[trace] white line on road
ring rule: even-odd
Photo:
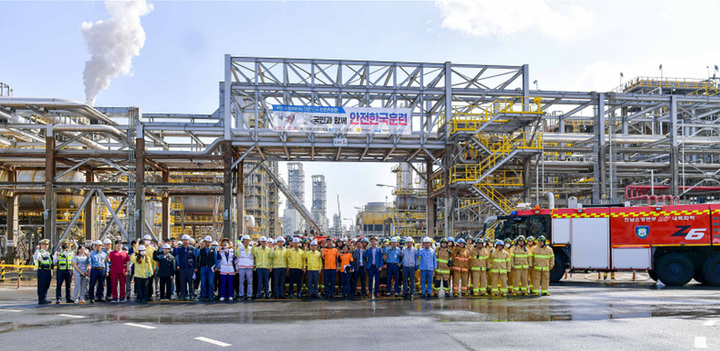
[[[158,327],[144,325],[140,324],[132,323],[124,323],[125,325],[135,327],[149,329],[155,329]]]
[[[707,338],[705,337],[701,337],[697,336],[699,337],[695,337],[694,343],[694,347],[698,349],[706,349],[707,347]]]
[[[8,309],[0,308],[0,312],[12,312],[17,313],[22,312],[22,310],[14,309]]]
[[[70,318],[74,318],[78,319],[87,318],[84,316],[77,315],[65,314],[58,314],[58,316],[66,317]]]
[[[711,326],[715,325],[717,321],[715,320],[709,320],[705,322],[704,321],[703,326]]]
[[[230,344],[215,340],[204,337],[196,337],[193,339],[197,340],[213,344],[219,346],[224,347],[228,347],[232,345]]]

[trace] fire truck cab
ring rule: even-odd
[[[565,271],[647,271],[652,279],[662,281],[665,285],[676,286],[684,285],[692,279],[705,284],[720,287],[720,204],[700,204],[696,205],[665,205],[622,207],[599,207],[552,209],[540,209],[517,211],[510,216],[498,217],[501,222],[496,226],[495,235],[496,239],[515,238],[520,235],[538,237],[545,234],[555,254],[555,266],[550,275],[551,281],[558,281],[563,278]]]

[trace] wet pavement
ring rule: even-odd
[[[407,300],[390,298],[324,301],[280,301],[187,303],[182,302],[139,304],[67,304],[39,306],[35,303],[35,289],[27,284],[18,291],[7,284],[0,285],[0,343],[3,349],[11,350],[52,348],[73,350],[90,348],[86,341],[94,345],[112,345],[109,349],[163,349],[169,346],[174,350],[216,349],[261,350],[314,349],[331,347],[335,350],[436,349],[499,350],[556,349],[606,350],[611,349],[695,349],[696,345],[720,350],[720,290],[695,283],[679,288],[659,287],[642,276],[634,282],[621,275],[617,281],[599,281],[577,274],[570,280],[551,286],[551,296],[541,297],[423,299]]]

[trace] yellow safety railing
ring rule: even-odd
[[[482,192],[493,202],[506,212],[510,212],[513,207],[513,203],[507,198],[501,194],[494,188],[490,186],[483,184],[477,184],[478,189]]]
[[[461,182],[472,182],[477,181],[480,177],[498,164],[498,162],[514,151],[519,149],[528,150],[542,150],[542,133],[537,133],[534,138],[530,132],[517,132],[512,138],[505,136],[483,135],[479,141],[490,150],[491,154],[477,164],[473,165],[454,165],[450,172],[450,183]]]
[[[661,78],[655,77],[635,77],[614,90],[617,91],[625,91],[632,90],[636,88],[665,88],[706,90],[707,91],[718,91],[718,86],[714,81],[706,79],[678,78],[669,78],[665,77]]]
[[[503,114],[537,115],[543,113],[541,103],[541,97],[534,97],[526,99],[523,97],[506,97],[497,99],[488,106],[469,106],[460,111],[454,107],[452,117],[448,122],[445,114],[441,114],[439,118],[439,126],[447,126],[448,133],[453,134],[459,131],[477,131],[483,124],[488,122],[497,116]],[[494,123],[506,123],[509,119],[496,119]]]

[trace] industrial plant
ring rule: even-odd
[[[148,112],[133,106],[94,106],[57,97],[15,97],[10,84],[0,83],[0,200],[2,244],[7,258],[27,260],[40,239],[48,238],[54,246],[63,238],[83,242],[111,237],[130,240],[146,235],[162,238],[182,236],[224,238],[301,235],[429,237],[492,234],[494,219],[517,210],[581,204],[656,203],[669,204],[706,202],[720,191],[717,176],[720,160],[717,119],[720,112],[717,79],[637,77],[605,92],[532,90],[529,66],[245,57],[225,55],[225,79],[220,84],[218,109],[205,114]],[[310,209],[306,204],[304,163],[315,162],[392,162],[395,182],[391,198],[366,204],[352,214],[334,213],[336,194],[328,194],[324,174],[310,174]],[[287,165],[285,178],[278,170]]]

